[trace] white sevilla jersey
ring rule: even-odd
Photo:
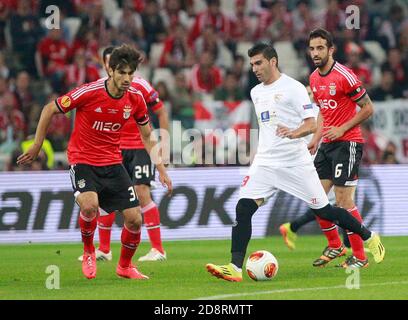
[[[305,139],[293,139],[278,137],[276,134],[278,124],[294,129],[298,128],[305,118],[316,117],[314,110],[306,89],[300,82],[282,73],[279,79],[269,85],[259,84],[251,90],[251,98],[254,104],[260,130],[259,135],[259,141],[257,153],[254,159],[254,163],[261,165],[280,167],[289,167],[312,162],[312,158],[307,148],[307,143]]]

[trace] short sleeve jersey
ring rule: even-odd
[[[338,127],[350,120],[357,114],[357,102],[367,94],[361,82],[351,70],[335,61],[332,67],[327,74],[321,75],[317,68],[310,76],[310,86],[316,103],[319,107],[323,120],[323,127],[326,128],[332,126]],[[343,136],[336,140],[330,140],[323,137],[323,142],[327,143],[337,141],[351,141],[363,144],[364,141],[359,124],[347,131]]]
[[[157,91],[151,86],[149,82],[140,77],[135,77],[132,82],[131,88],[135,89],[141,93],[143,97],[146,102],[149,111],[155,112],[160,109],[164,106],[163,102],[159,99],[159,95]],[[121,134],[121,138],[120,149],[145,149],[144,145],[141,139],[139,130],[135,121],[129,121],[125,124]]]
[[[95,166],[104,166],[122,163],[122,158],[120,148],[120,139],[121,131],[126,122],[133,119],[141,125],[146,125],[149,121],[146,104],[141,93],[131,88],[124,93],[122,97],[116,98],[111,96],[107,90],[107,80],[105,81],[96,81],[81,86],[56,99],[56,104],[62,113],[66,113],[71,110],[76,109],[74,128],[69,141],[67,153],[69,164],[87,164]]]
[[[254,104],[259,126],[259,140],[257,152],[253,162],[262,165],[277,167],[287,167],[310,163],[312,159],[307,147],[306,139],[295,139],[283,138],[276,135],[277,124],[285,126],[291,129],[295,129],[301,125],[304,119],[308,118],[315,117],[315,113],[306,89],[301,83],[290,77],[282,73],[280,78],[271,84],[267,85],[260,83],[251,90],[251,98]]]

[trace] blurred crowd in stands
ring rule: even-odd
[[[179,120],[185,129],[193,128],[195,119],[194,102],[205,97],[225,101],[241,101],[249,98],[249,91],[258,82],[249,68],[246,50],[254,41],[266,41],[278,44],[296,54],[280,56],[280,64],[285,72],[306,83],[309,73],[314,69],[307,55],[307,40],[309,31],[317,27],[324,27],[335,35],[336,49],[335,59],[350,67],[364,83],[373,101],[385,101],[391,99],[408,98],[408,18],[406,1],[354,0],[88,0],[0,0],[0,154],[12,154],[9,169],[13,169],[16,154],[29,144],[36,127],[42,107],[62,93],[82,84],[105,76],[101,62],[101,52],[106,46],[130,43],[145,52],[145,60],[139,71],[142,76],[151,81],[169,110],[171,120]],[[73,119],[59,114],[54,119],[49,131],[49,144],[31,169],[48,169],[63,168],[65,163],[53,160],[53,153],[65,151]],[[367,139],[365,164],[396,163],[395,146],[391,141],[385,148],[379,148],[370,123],[366,123],[363,130]],[[347,9],[349,5],[358,6],[360,15],[360,29],[346,29]],[[52,5],[58,6],[60,29],[47,29],[44,24],[54,11]]]

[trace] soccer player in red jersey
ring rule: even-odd
[[[335,61],[333,57],[334,49],[332,35],[324,29],[316,29],[309,34],[309,44],[310,56],[317,68],[310,76],[310,85],[315,101],[320,109],[317,123],[318,127],[308,147],[312,155],[317,152],[314,162],[322,184],[327,194],[334,184],[337,205],[346,209],[358,220],[363,221],[354,201],[354,195],[358,180],[358,170],[362,156],[364,140],[359,125],[373,114],[373,105],[361,82],[350,69]],[[314,261],[313,266],[324,266],[334,258],[344,255],[346,250],[341,241],[337,231],[337,227],[331,222],[317,218],[329,242],[321,257]],[[363,241],[359,235],[349,232],[348,233],[353,255],[348,258],[339,266],[361,268],[368,266],[368,260],[365,254]],[[382,245],[377,249],[384,250]],[[361,108],[357,111],[357,104]],[[322,144],[318,146],[323,137]]]
[[[80,208],[80,214],[79,221],[84,247],[82,270],[86,278],[91,279],[96,277],[96,264],[95,249],[93,243],[94,232],[97,227],[98,207],[109,213],[116,209],[122,212],[124,216],[124,225],[121,236],[122,247],[118,266],[116,272],[120,277],[135,279],[147,279],[148,277],[139,272],[131,260],[140,242],[140,232],[142,220],[139,204],[132,182],[122,164],[122,155],[120,149],[120,137],[121,131],[126,122],[132,118],[137,122],[144,144],[155,162],[160,175],[160,182],[168,188],[169,194],[172,190],[172,183],[159,156],[151,152],[155,144],[150,138],[151,131],[146,104],[141,93],[131,87],[133,75],[141,60],[141,54],[129,46],[123,45],[112,52],[109,64],[109,78],[105,81],[98,81],[83,85],[73,90],[45,106],[42,112],[36,132],[34,144],[28,151],[18,157],[17,164],[24,164],[32,162],[38,155],[53,115],[61,112],[65,113],[76,108],[75,126],[69,142],[67,153],[70,166],[71,181],[73,186],[75,199]]]
[[[128,121],[121,132],[120,147],[123,158],[123,164],[132,181],[138,197],[151,245],[151,249],[146,255],[139,258],[139,261],[159,261],[166,260],[166,253],[163,248],[161,237],[160,222],[160,213],[151,196],[151,182],[154,181],[155,173],[155,168],[144,145],[137,125],[135,121]],[[160,128],[168,132],[168,115],[165,107],[163,103],[159,98],[158,92],[145,80],[141,77],[135,76],[130,86],[141,92],[146,102],[148,108],[158,116]],[[115,212],[106,213],[102,211],[98,219],[99,241],[99,248],[96,249],[96,256],[97,260],[112,260],[112,254],[110,248],[111,230],[115,217]],[[103,61],[107,73],[109,68],[109,60],[114,47],[108,47],[103,52]],[[162,153],[165,163],[169,161],[164,156],[169,153],[166,151]],[[168,142],[162,140],[162,144],[166,147]],[[82,255],[78,258],[82,262]]]

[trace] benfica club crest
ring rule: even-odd
[[[130,106],[126,105],[128,106],[125,106],[123,111],[124,111],[123,115],[124,119],[129,119],[129,118],[131,114],[131,110],[132,110]]]
[[[329,94],[333,96],[336,95],[336,85],[329,85]]]
[[[78,181],[78,187],[82,189],[83,188],[84,188],[86,184],[86,180],[84,179],[82,179]]]

